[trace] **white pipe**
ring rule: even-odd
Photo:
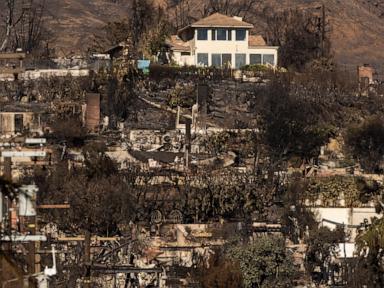
[[[57,273],[56,262],[55,248],[55,244],[52,245],[52,250],[53,264],[53,268],[55,272],[55,274]]]
[[[44,270],[44,275],[47,276],[52,276],[57,274],[56,260],[55,253],[55,245],[52,245],[52,252],[53,262],[53,266],[52,268],[48,268],[47,265]]]

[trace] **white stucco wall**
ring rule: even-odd
[[[246,31],[246,37],[244,41],[236,41],[236,35],[235,30],[231,30],[232,34],[231,40],[212,40],[212,29],[208,29],[208,40],[197,40],[197,29],[195,29],[195,53],[229,53],[230,50],[233,53],[248,53],[248,45],[249,31]]]
[[[190,66],[195,65],[194,58],[194,56],[190,55],[191,56],[181,55],[181,52],[177,51],[174,51],[172,54],[172,60],[180,66]]]
[[[74,77],[88,76],[89,74],[89,70],[87,69],[38,69],[40,70],[35,70],[27,71],[21,75],[21,78],[27,80],[32,80],[40,78],[59,77],[71,76]]]
[[[254,47],[250,48],[248,44],[249,36],[249,30],[246,31],[246,36],[245,40],[241,41],[236,41],[236,33],[235,29],[231,29],[231,40],[212,40],[212,29],[208,29],[208,35],[207,40],[197,40],[197,29],[195,29],[194,39],[191,42],[191,47],[193,59],[193,65],[199,65],[198,60],[198,53],[204,53],[208,54],[208,66],[212,66],[212,54],[232,54],[232,68],[236,68],[236,58],[235,54],[246,54],[246,65],[250,64],[250,54],[270,54],[274,55],[274,65],[277,66],[278,48],[276,47],[266,46]],[[176,63],[184,63],[180,61]]]
[[[262,46],[258,47],[253,47],[248,49],[247,56],[247,61],[249,61],[250,54],[260,54],[264,55],[266,54],[270,54],[274,55],[274,66],[277,66],[278,60],[278,49],[277,47],[269,46]],[[246,63],[249,64],[249,62]]]
[[[365,208],[313,208],[311,209],[314,213],[318,222],[322,223],[322,225],[331,229],[335,229],[337,225],[321,221],[325,219],[342,224],[351,225],[359,225],[364,222],[364,219],[368,219],[368,223],[371,223],[371,218],[375,217],[380,218],[383,216],[381,214],[377,214],[374,207],[369,207]],[[357,234],[356,228],[349,228],[348,230],[351,234],[351,242],[353,242]]]
[[[26,80],[33,80],[41,78],[60,77],[70,76],[75,77],[79,77],[88,76],[89,74],[89,69],[37,69],[35,70],[28,70],[23,73],[19,74],[19,79]],[[0,81],[14,81],[14,76],[10,74],[0,74]]]
[[[28,128],[33,132],[37,131],[40,127],[39,126],[40,116],[31,112],[0,112],[0,135],[1,137],[5,137],[12,136],[16,134],[15,129],[15,115],[22,115],[23,126],[24,128]],[[38,120],[34,120],[35,116]]]

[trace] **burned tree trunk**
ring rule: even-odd
[[[5,34],[0,47],[0,51],[13,50],[20,48],[30,53],[34,48],[38,47],[42,39],[43,19],[45,8],[45,0],[30,0],[26,1],[14,0],[6,0],[4,11],[6,15],[5,26]]]

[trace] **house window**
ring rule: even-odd
[[[198,53],[197,56],[197,64],[203,66],[208,66],[208,53]]]
[[[252,65],[261,64],[262,62],[262,55],[260,54],[250,54],[250,65]]]
[[[237,29],[236,32],[236,41],[245,41],[246,37],[246,29]]]
[[[212,64],[211,66],[217,67],[221,67],[221,54],[212,54]]]
[[[189,56],[192,54],[189,52],[181,52],[181,56]]]
[[[274,56],[273,54],[264,54],[263,57],[263,64],[268,64],[275,65],[275,61]]]
[[[217,29],[217,40],[225,40],[223,41],[227,40],[227,29]]]
[[[232,59],[232,55],[230,54],[212,54],[211,57],[211,66],[218,67],[231,67]]]
[[[24,127],[23,114],[15,114],[14,117],[15,132],[18,133],[18,132],[22,132]]]
[[[232,39],[232,30],[229,30],[220,28],[218,29],[212,29],[211,32],[211,39],[214,40],[219,40],[223,41],[227,40],[231,41]]]
[[[223,67],[231,67],[232,65],[232,55],[230,54],[222,54],[222,63],[221,63]]]
[[[246,65],[246,54],[235,54],[235,66],[237,69],[242,67]]]
[[[197,40],[208,40],[208,30],[206,29],[198,29],[197,32]]]

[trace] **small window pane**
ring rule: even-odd
[[[197,38],[199,40],[208,40],[208,30],[206,29],[198,29],[197,32],[198,33]]]
[[[261,64],[262,62],[262,55],[260,54],[250,54],[250,65],[252,65]]]
[[[221,67],[221,54],[212,54],[212,66],[217,67]]]
[[[264,54],[263,57],[263,64],[268,64],[275,65],[274,55],[272,54]]]
[[[181,56],[189,56],[192,54],[189,52],[181,52]]]
[[[15,128],[14,130],[16,133],[21,132],[22,132],[24,127],[23,118],[23,114],[15,114],[14,119],[14,124]]]
[[[216,30],[214,29],[212,29],[211,32],[212,37],[211,38],[212,40],[216,40]]]
[[[227,30],[225,29],[217,29],[217,40],[227,40]]]
[[[197,55],[197,59],[198,65],[204,66],[208,66],[208,53],[198,53]]]
[[[230,54],[222,54],[222,66],[225,67],[231,67],[232,65],[231,66],[232,62],[232,55]]]
[[[228,30],[228,40],[231,41],[232,39],[232,30],[230,30],[232,29]]]
[[[246,65],[246,54],[236,54],[235,57],[235,66],[236,68],[240,68]]]
[[[236,41],[244,41],[246,37],[246,30],[244,29],[237,29],[236,32]]]

